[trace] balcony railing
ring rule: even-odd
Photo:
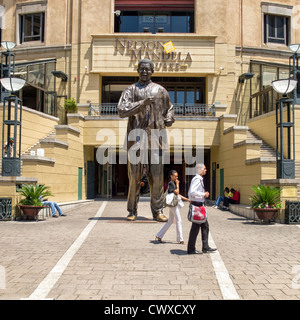
[[[194,116],[203,117],[210,116],[214,117],[215,115],[215,105],[201,104],[193,103],[195,104],[189,103],[185,103],[187,104],[174,104],[174,110],[175,116],[185,116],[189,117],[190,116]]]
[[[276,101],[278,98],[278,94],[273,90],[271,86],[269,86],[263,90],[256,93],[251,96],[250,107],[250,118],[252,118],[269,112],[275,110],[276,106]]]
[[[196,104],[187,103],[185,104],[174,104],[174,111],[175,117],[215,117],[215,105],[201,104]],[[89,116],[118,116],[117,107],[117,103],[103,103],[100,105],[94,104],[90,104],[89,109]]]

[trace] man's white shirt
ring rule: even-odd
[[[193,178],[188,192],[188,196],[191,201],[204,202],[205,202],[205,190],[202,176],[198,174],[196,174]]]

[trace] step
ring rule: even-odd
[[[272,158],[274,157],[276,161],[276,150],[275,150],[256,134],[252,131],[249,129],[247,133],[247,139],[252,140],[257,140],[262,141],[261,148],[260,147],[261,153],[261,157],[268,158]]]
[[[55,141],[56,135],[56,128],[49,133],[49,134],[44,137],[46,138],[40,139],[37,143],[26,150],[21,154],[21,171],[20,175],[22,176],[22,174],[23,160],[27,161],[31,161],[50,162],[55,162],[55,159],[45,157],[37,156],[37,149],[41,148],[40,142],[44,140],[45,139],[49,141],[54,140],[55,144],[57,141]],[[2,176],[2,161],[0,161],[0,176]],[[57,142],[61,145],[65,146],[65,144],[62,140]],[[31,151],[35,151],[35,155],[31,155]]]
[[[39,150],[41,147],[40,142],[44,140],[45,139],[49,139],[51,140],[56,138],[56,129],[54,129],[54,130],[50,132],[46,137],[45,135],[45,138],[39,140],[36,144],[29,148],[22,154],[26,155],[24,154],[29,155],[31,155],[31,151],[35,151],[35,155],[38,148]]]

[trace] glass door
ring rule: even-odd
[[[183,106],[188,103],[189,104],[199,103],[200,104],[205,104],[205,93],[204,95],[205,90],[204,87],[200,86],[193,87],[191,86],[166,86],[166,88],[169,94],[171,102],[175,104]]]
[[[186,102],[185,92],[185,88],[183,87],[179,87],[177,88],[176,89],[176,103],[182,105],[184,105]]]
[[[186,90],[186,97],[185,101],[186,99],[185,103],[190,103],[192,104],[196,102],[195,95],[196,95],[195,92],[195,88],[191,87],[188,87]]]
[[[173,87],[168,87],[167,90],[169,94],[172,105],[173,104],[175,103],[175,88]]]

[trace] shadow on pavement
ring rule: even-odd
[[[178,249],[174,249],[169,251],[171,252],[169,253],[182,256],[183,255],[188,255],[187,251],[185,250]]]
[[[92,217],[87,220],[94,220],[105,221],[113,223],[124,223],[124,222],[129,224],[136,223],[160,223],[150,218],[143,217],[139,215],[135,221],[128,221],[127,222],[126,217]]]

